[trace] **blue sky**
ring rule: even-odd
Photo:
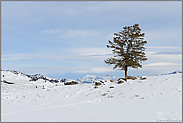
[[[54,78],[60,79],[65,78],[74,79],[88,75],[86,74],[104,76],[108,74],[118,77],[124,77],[124,71],[112,70],[113,66],[108,66],[103,60],[112,56],[111,49],[106,48],[108,41],[112,39],[114,32],[119,32],[122,28],[124,26],[132,25],[138,23],[143,32],[145,32],[145,40],[147,40],[146,53],[148,60],[143,63],[143,68],[135,69],[129,69],[128,75],[138,76],[147,75],[153,75],[170,72],[176,70],[182,70],[182,10],[181,1],[132,1],[110,1],[106,2],[102,1],[80,1],[75,2],[71,1],[66,2],[62,1],[33,1],[29,2],[25,1],[1,1],[1,68],[3,69],[16,70],[28,74],[34,74],[39,73]]]

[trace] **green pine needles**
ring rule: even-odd
[[[115,54],[114,56],[105,60],[104,59],[105,63],[110,65],[114,64],[113,70],[114,69],[119,68],[119,70],[124,70],[125,72],[125,79],[127,82],[127,73],[128,67],[135,68],[135,69],[142,68],[142,66],[140,63],[147,60],[146,56],[145,55],[145,49],[144,45],[148,42],[144,40],[145,33],[141,33],[141,28],[140,30],[139,24],[135,24],[132,26],[124,26],[122,30],[118,33],[114,33],[113,41],[110,41],[109,39],[109,45],[107,45],[107,48],[112,48],[113,50],[112,49],[113,54]]]

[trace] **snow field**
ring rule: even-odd
[[[9,84],[1,83],[1,118],[3,122],[13,122],[17,121],[24,122],[62,122],[66,121],[73,122],[106,122],[116,122],[114,121],[123,122],[142,122],[173,121],[182,121],[182,76],[181,72],[176,74],[156,76],[148,76],[147,79],[143,80],[138,79],[134,80],[130,80],[122,84],[117,84],[117,82],[110,82],[110,80],[101,85],[96,88],[94,83],[86,84],[81,83],[77,85],[69,85],[65,86],[57,83],[53,84],[49,83],[45,84],[45,90],[41,84],[41,82],[37,88],[35,86],[39,84],[33,83],[19,84]],[[114,86],[114,89],[109,87]]]

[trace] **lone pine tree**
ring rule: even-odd
[[[108,41],[110,45],[107,45],[107,48],[112,48],[113,50],[112,49],[113,54],[117,54],[112,57],[105,60],[104,60],[106,64],[112,65],[112,64],[116,65],[112,68],[114,69],[119,68],[119,70],[124,70],[125,72],[125,81],[127,81],[127,73],[128,67],[134,68],[138,69],[139,67],[142,68],[142,64],[141,66],[142,61],[148,60],[147,59],[145,55],[145,49],[144,45],[148,42],[144,40],[145,33],[141,33],[141,28],[140,30],[139,24],[135,24],[132,26],[124,26],[122,30],[118,33],[114,33],[113,41],[108,40]]]

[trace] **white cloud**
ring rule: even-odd
[[[115,33],[110,33],[106,35],[105,38],[105,39],[112,40],[113,40],[114,34]]]
[[[25,67],[19,66],[21,67],[17,66],[14,68],[17,70],[22,71],[26,73],[33,74],[40,73],[45,74],[53,72],[58,72],[64,74],[65,72],[72,71],[73,69],[73,68],[65,66],[55,66],[57,67],[50,65],[39,65],[33,64]]]
[[[81,37],[94,36],[99,35],[102,33],[100,31],[92,30],[69,30],[63,34],[62,37],[67,38],[76,38]]]
[[[170,30],[166,30],[152,31],[146,31],[145,34],[145,40],[149,41],[152,40],[166,40],[170,38],[177,37],[175,38],[179,37],[181,40],[181,30],[176,29],[172,29]]]
[[[45,30],[41,31],[41,34],[55,34],[60,32],[62,30],[58,29],[52,29],[48,30]]]
[[[165,46],[149,46],[151,47],[147,47],[145,48],[158,49],[182,49],[182,47],[177,47]]]
[[[2,55],[2,61],[14,61],[27,60],[31,59],[38,60],[42,59],[47,60],[67,60],[79,60],[79,61],[83,60],[83,63],[86,60],[96,61],[98,58],[103,59],[107,57],[111,54],[111,49],[105,48],[89,48],[85,47],[87,48],[68,48],[64,49],[64,48],[56,50],[55,49],[52,53],[50,50],[45,52],[31,53],[25,53]],[[64,52],[66,52],[67,51],[66,55]]]
[[[95,73],[103,73],[112,72],[113,70],[111,68],[107,67],[91,67],[93,68],[89,67],[88,68],[82,69],[78,70],[80,69],[74,71],[73,73],[82,74]]]
[[[74,48],[69,50],[72,51],[72,52],[77,54],[80,55],[88,55],[86,56],[95,55],[102,55],[111,54],[111,52],[112,54],[111,49],[106,48],[94,47],[88,47],[84,48]]]
[[[152,63],[144,65],[146,67],[177,67],[175,66],[179,67],[183,64],[175,63],[164,62],[160,62],[158,63]]]
[[[148,62],[151,63],[161,62],[172,63],[182,62],[182,55],[180,54],[155,54],[158,52],[146,52],[146,56],[148,57]]]
[[[2,59],[0,60],[5,61],[14,61],[26,59],[31,59],[33,58],[26,54],[12,54],[10,55],[2,55]]]
[[[78,56],[70,55],[58,55],[50,54],[42,53],[38,53],[30,54],[22,53],[20,54],[16,54],[6,55],[2,55],[2,59],[0,60],[5,61],[14,61],[29,60],[31,59],[38,60],[42,59],[47,60],[53,60],[53,61],[57,59],[59,60],[60,58],[60,60],[67,59],[76,59],[77,57]]]

